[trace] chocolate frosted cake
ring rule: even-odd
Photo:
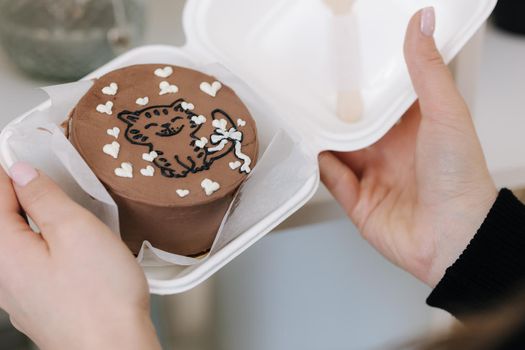
[[[118,204],[122,238],[136,255],[139,251],[143,241],[147,240],[156,248],[173,253],[191,256],[208,251],[237,189],[255,165],[258,149],[256,126],[248,110],[232,89],[222,84],[213,77],[190,69],[160,64],[148,64],[131,66],[110,72],[97,80],[71,113],[70,126],[70,140]]]

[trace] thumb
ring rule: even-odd
[[[442,122],[458,122],[458,116],[465,116],[471,119],[468,109],[456,86],[452,75],[438,50],[433,36],[435,28],[435,11],[432,6],[418,11],[411,19],[406,33],[404,51],[409,73],[415,90],[418,96],[421,109],[423,116],[431,120],[438,119]]]
[[[21,207],[36,224],[46,240],[55,240],[59,238],[56,232],[60,232],[60,228],[66,226],[84,213],[84,209],[71,199],[48,177],[44,174],[38,171],[29,164],[24,162],[17,162],[10,169],[10,175],[14,183],[15,192]]]

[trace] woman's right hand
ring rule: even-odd
[[[25,163],[16,163],[10,170],[13,183],[0,166],[0,222],[2,226],[0,237],[0,307],[7,311],[15,327],[26,334],[42,349],[65,350],[80,349],[161,349],[149,315],[149,292],[144,274],[129,250],[109,228],[89,212],[71,200],[50,178]],[[41,230],[41,234],[33,233],[22,214],[23,210],[31,217]]]
[[[356,225],[363,236],[380,252],[391,261],[431,286],[435,286],[444,274],[446,269],[457,259],[479,228],[497,196],[497,190],[489,174],[482,150],[467,107],[456,87],[451,74],[440,55],[433,39],[435,17],[433,8],[427,8],[414,15],[408,26],[405,42],[405,56],[409,72],[419,100],[405,115],[400,125],[396,126],[380,141],[367,149],[356,152],[336,153],[326,152],[319,156],[322,180]]]

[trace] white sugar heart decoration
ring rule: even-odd
[[[108,155],[114,158],[115,160],[116,158],[117,160],[120,149],[120,145],[118,142],[114,141],[110,144],[107,144],[103,146],[103,152]]]
[[[105,103],[107,104],[99,104],[96,108],[96,110],[100,113],[111,115],[112,115],[113,102],[109,101]]]
[[[183,198],[189,195],[190,191],[186,189],[177,189],[176,192],[179,197]]]
[[[207,82],[202,82],[200,85],[200,89],[205,93],[213,97],[216,97],[217,92],[222,88],[222,84],[220,82],[216,81],[215,81],[211,84]]]
[[[205,123],[207,119],[206,118],[204,115],[197,115],[199,116],[194,116],[190,119],[197,125],[200,125]]]
[[[155,170],[152,165],[148,165],[147,167],[140,170],[140,172],[143,176],[150,177],[154,175]]]
[[[204,190],[207,196],[209,196],[220,189],[220,187],[219,183],[213,181],[207,178],[201,182],[201,186]]]
[[[208,142],[208,139],[204,137],[201,137],[199,141],[198,139],[195,143],[195,146],[202,149],[203,148],[205,147]]]
[[[118,127],[114,127],[110,129],[107,129],[107,133],[109,136],[113,136],[117,140],[120,134],[120,129]]]
[[[229,167],[233,170],[234,170],[240,167],[241,166],[241,162],[239,161],[234,161],[236,162],[231,162],[229,163]]]
[[[149,102],[149,98],[147,97],[141,97],[143,98],[139,98],[136,100],[136,104],[143,106],[147,105]]]
[[[115,83],[113,81],[110,85],[103,88],[102,91],[103,94],[108,95],[115,96],[118,91],[118,85]]]
[[[182,101],[181,106],[184,110],[193,110],[195,108],[193,104],[191,103],[183,102]]]
[[[239,118],[237,121],[237,125],[241,127],[244,127],[246,125],[246,121],[242,119]]]
[[[227,125],[227,121],[224,119],[214,119],[212,123],[213,127],[218,128],[216,129],[226,130]]]
[[[142,155],[142,159],[149,162],[153,162],[158,156],[157,152],[153,151],[152,151],[148,153],[143,153]]]
[[[133,178],[133,167],[131,163],[127,162],[123,162],[120,168],[116,168],[114,171],[115,175],[125,178]]]
[[[154,72],[155,75],[162,78],[166,78],[170,76],[173,72],[173,71],[172,67],[168,66],[165,67],[156,69]]]
[[[159,95],[163,95],[171,93],[176,93],[178,92],[178,88],[176,85],[172,85],[168,82],[166,81],[162,81],[159,85],[160,90]]]

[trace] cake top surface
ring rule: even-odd
[[[71,113],[70,140],[100,180],[113,192],[123,197],[148,204],[163,206],[185,206],[203,204],[224,197],[236,189],[251,171],[256,161],[258,146],[255,122],[246,107],[232,89],[224,85],[213,77],[190,69],[164,64],[146,64],[126,67],[109,73],[97,79]]]

